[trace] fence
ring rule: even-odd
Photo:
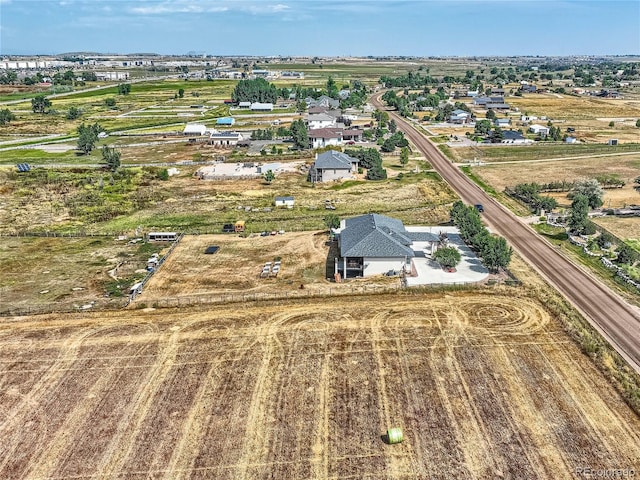
[[[129,303],[128,299],[121,298],[119,299],[113,299],[102,301],[94,301],[81,307],[75,307],[67,305],[63,306],[56,305],[28,306],[29,307],[14,306],[5,304],[1,305],[0,317],[37,315],[44,314],[54,314],[75,313],[83,311],[87,312],[99,310],[118,310],[126,307]]]
[[[140,305],[151,306],[157,308],[175,308],[202,305],[254,302],[285,301],[303,299],[313,299],[345,296],[357,296],[398,293],[410,295],[440,291],[450,291],[479,289],[488,288],[484,285],[476,283],[462,283],[432,284],[420,286],[404,287],[401,281],[391,286],[369,285],[357,285],[325,288],[321,290],[307,289],[268,293],[264,292],[217,294],[199,294],[186,296],[165,298],[152,298],[142,299]],[[510,274],[511,279],[503,281],[506,286],[517,286],[522,283]],[[500,282],[494,281],[486,285],[494,285]]]
[[[151,278],[160,268],[182,239],[185,234],[181,233],[172,244],[167,252],[159,259],[156,267],[147,274],[144,278],[139,284],[138,288],[131,294],[129,296],[128,300],[124,306],[128,306],[136,297],[143,289],[146,284]]]

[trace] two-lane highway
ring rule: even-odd
[[[521,221],[513,214],[487,194],[467,177],[463,172],[451,163],[437,147],[420,133],[407,121],[393,112],[389,112],[405,135],[421,150],[433,167],[467,204],[484,204],[483,217],[494,231],[505,237],[517,252],[538,271],[570,301],[611,344],[636,371],[640,374],[640,310],[632,306],[589,273],[558,252],[556,248]],[[378,95],[373,98],[373,104],[379,109],[385,109]]]

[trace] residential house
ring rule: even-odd
[[[473,104],[476,105],[480,106],[484,106],[489,103],[504,103],[504,97],[500,96],[492,96],[490,97],[475,97],[473,100]]]
[[[538,124],[534,124],[529,127],[529,131],[535,134],[542,136],[546,136],[548,135],[550,130],[549,127],[543,126]]]
[[[335,109],[339,108],[339,100],[332,99],[332,98],[325,95],[321,95],[317,100],[311,97],[306,97],[305,101],[308,107],[325,107]]]
[[[316,154],[316,158],[309,171],[309,180],[313,183],[325,182],[353,177],[353,174],[357,172],[359,160],[341,152],[330,150],[320,154]]]
[[[331,127],[336,125],[336,118],[325,113],[321,113],[317,114],[309,114],[307,117],[307,124],[309,129],[321,129]]]
[[[505,94],[505,89],[503,88],[491,88],[491,95],[496,95],[504,96]]]
[[[294,197],[292,196],[276,196],[275,198],[275,202],[274,202],[276,207],[282,207],[293,208],[294,204]]]
[[[538,117],[536,116],[525,115],[521,115],[520,119],[522,122],[526,122],[538,120]]]
[[[461,124],[465,124],[471,120],[471,115],[469,112],[459,109],[455,109],[451,114],[449,118],[449,123]]]
[[[533,141],[525,138],[523,134],[517,131],[511,130],[503,130],[502,133],[503,137],[501,141],[502,144],[524,144],[533,143]]]
[[[354,142],[361,141],[364,131],[358,128],[349,128],[342,130],[343,141],[348,142]]]
[[[342,220],[341,227],[337,232],[339,255],[335,262],[335,273],[340,275],[344,278],[367,277],[385,273],[391,270],[401,272],[411,273],[414,268],[412,262],[417,255],[424,256],[424,244],[429,245],[429,249],[433,254],[440,240],[437,235],[429,232],[416,232],[408,231],[400,220],[377,214],[367,214],[360,216]],[[422,242],[419,248],[413,242]]]
[[[533,85],[527,84],[521,86],[520,90],[525,93],[536,93],[537,89],[536,85]]]
[[[308,130],[308,136],[310,148],[322,148],[328,146],[334,146],[341,145],[343,141],[343,130],[340,128],[322,128],[318,129],[312,129]]]
[[[505,128],[509,128],[511,121],[509,118],[497,118],[494,122],[495,126],[503,129]]]

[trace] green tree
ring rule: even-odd
[[[110,98],[106,98],[104,102],[107,107],[111,108],[115,107],[116,103],[116,99],[112,97],[108,97]]]
[[[391,119],[388,126],[389,126],[389,130],[392,134],[397,132],[397,125],[395,121],[396,120]]]
[[[74,106],[70,107],[67,113],[66,117],[68,120],[72,120],[76,119],[80,117],[82,113],[81,109],[78,108]]]
[[[184,96],[184,92],[185,92],[183,88],[181,88],[178,90],[178,94],[179,98],[183,98]]]
[[[496,114],[494,110],[491,109],[486,112],[486,118],[490,120],[494,120],[497,118]]]
[[[340,219],[337,214],[332,213],[328,213],[324,218],[324,223],[327,227],[329,229],[335,229],[340,227]]]
[[[609,233],[605,231],[606,232],[601,232],[597,239],[597,243],[600,248],[609,248],[613,242],[614,241],[614,237]]]
[[[118,87],[118,94],[121,95],[127,95],[130,93],[131,89],[131,85],[129,84],[119,84]]]
[[[91,152],[95,146],[95,144],[97,141],[101,128],[97,123],[87,126],[83,122],[77,129],[78,135],[78,139],[77,144],[78,148],[82,153],[87,154]]]
[[[576,182],[572,190],[569,195],[569,199],[577,195],[583,195],[587,197],[588,201],[588,206],[593,209],[601,207],[603,204],[604,191],[597,179],[590,179]]]
[[[114,172],[120,167],[121,163],[120,159],[121,155],[120,151],[114,148],[105,145],[102,149],[102,156],[103,162],[107,167],[110,171]]]
[[[97,77],[95,72],[82,72],[81,76],[84,82],[85,81],[93,81],[93,82],[97,81]]]
[[[264,78],[257,78],[255,79],[248,79],[240,80],[232,92],[232,98],[234,102],[242,102],[246,101],[251,102],[266,102],[275,103],[278,97],[278,90],[276,86],[267,82]]]
[[[512,254],[512,248],[508,246],[506,240],[502,237],[494,237],[489,235],[486,240],[486,242],[480,251],[483,263],[491,272],[496,272],[501,268],[506,268],[510,262]]]
[[[610,121],[609,123],[609,127],[612,127],[612,129],[615,125],[614,121]]]
[[[490,121],[485,119],[486,120],[481,120],[477,121],[474,130],[475,133],[481,135],[486,135],[491,131],[492,125]]]
[[[290,129],[293,141],[296,148],[303,150],[309,148],[309,143],[307,127],[302,119],[299,119],[292,122]]]
[[[51,101],[44,95],[40,94],[42,95],[38,95],[31,100],[32,107],[33,113],[40,113],[44,114],[51,105]]]
[[[375,164],[367,170],[367,173],[365,177],[368,180],[382,180],[387,178],[387,174],[386,169],[383,169],[381,164]]]
[[[268,171],[263,174],[263,177],[266,183],[271,184],[275,179],[275,175],[273,171],[269,169]]]
[[[16,119],[15,115],[8,109],[2,109],[4,110],[0,110],[0,125],[4,125]]]
[[[339,97],[338,92],[338,88],[332,76],[329,76],[327,80],[326,89],[327,87],[327,95],[330,97],[334,99],[338,99]]]
[[[571,232],[579,234],[583,233],[588,222],[589,200],[584,194],[578,194],[574,196],[571,207],[571,211],[568,220],[568,226]]]
[[[456,267],[459,263],[461,259],[461,255],[459,251],[454,247],[442,247],[437,249],[433,256],[434,260],[438,262],[442,267],[447,268],[452,268]]]
[[[407,147],[402,147],[400,155],[400,161],[401,165],[405,166],[408,164],[409,158],[409,148]]]
[[[636,127],[640,128],[640,119],[638,119],[635,124],[636,126]]]
[[[628,245],[623,243],[618,247],[617,251],[618,255],[616,261],[621,264],[629,265],[633,265],[638,259],[638,253],[633,248]]]

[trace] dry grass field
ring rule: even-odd
[[[0,477],[9,479],[148,478],[210,478],[239,479],[284,478],[348,479],[481,478],[574,478],[575,468],[637,468],[640,463],[640,420],[538,302],[516,289],[501,292],[340,298],[331,302],[311,300],[286,303],[239,304],[205,310],[143,311],[7,319],[0,323],[0,405]],[[381,437],[392,425],[404,429],[405,442],[397,445],[385,445]]]
[[[565,160],[541,162],[523,162],[500,165],[495,164],[472,168],[473,172],[498,191],[503,191],[506,186],[512,187],[519,183],[537,182],[542,183],[553,181],[574,180],[589,178],[594,178],[599,175],[616,175],[627,182],[623,188],[605,190],[604,205],[613,208],[640,203],[640,195],[633,187],[634,179],[640,175],[640,154],[611,157],[600,157],[575,160]],[[566,193],[554,194],[560,203],[566,206],[570,205],[570,201],[566,197]]]
[[[73,309],[97,300],[106,301],[105,294],[108,284],[114,283],[113,291],[119,290],[115,286],[120,281],[124,290],[131,279],[144,277],[147,258],[154,252],[159,252],[167,245],[163,243],[140,245],[130,245],[125,242],[119,242],[110,237],[68,238],[36,237],[0,237],[0,262],[2,273],[0,277],[0,312],[53,307],[59,309]],[[119,307],[123,304],[124,299],[120,299]]]

